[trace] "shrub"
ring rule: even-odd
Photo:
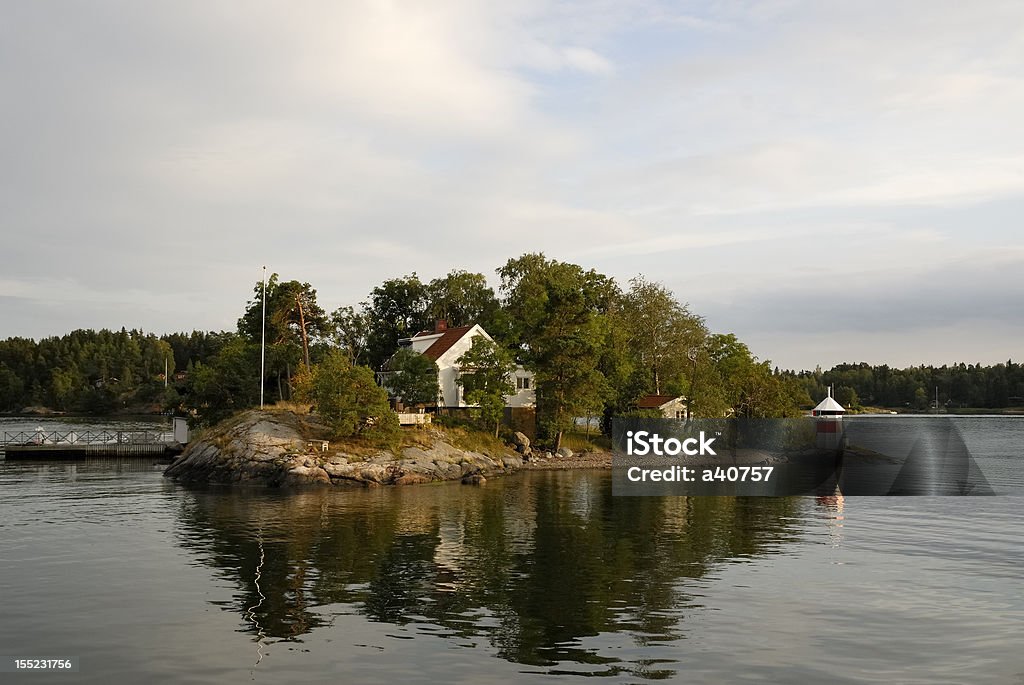
[[[346,355],[338,350],[332,350],[321,362],[297,379],[296,395],[299,400],[311,403],[319,416],[330,427],[334,438],[342,438],[363,435],[371,439],[389,441],[399,430],[397,415],[390,409],[386,391],[375,384],[373,372],[369,368],[351,365]]]

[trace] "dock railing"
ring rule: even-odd
[[[173,431],[94,431],[90,430],[82,431],[69,430],[67,431],[35,431],[3,432],[3,437],[0,441],[0,446],[75,445],[88,445],[101,444],[105,445],[124,444],[169,444],[173,442]]]
[[[47,431],[38,430],[33,431],[3,432],[0,442],[0,450],[10,459],[13,453],[28,459],[32,456],[61,458],[92,455],[129,456],[140,456],[162,453],[175,444],[173,432],[168,430],[158,431],[139,430],[135,431],[81,430]]]

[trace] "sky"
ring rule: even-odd
[[[496,267],[528,251],[594,268],[625,283],[638,273],[669,288],[716,332],[735,332],[759,358],[793,370],[860,361],[897,365],[1003,361],[1024,356],[1024,5],[1019,2],[757,2],[550,1],[146,2],[5,2],[0,35],[0,338],[56,336],[78,328],[139,328],[153,332],[233,329],[265,265],[286,280],[309,281],[326,310],[360,302],[382,280],[415,272],[426,281],[458,268],[483,273],[497,286]]]

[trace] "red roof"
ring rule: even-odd
[[[636,404],[637,408],[642,409],[648,409],[659,408],[663,405],[674,400],[681,399],[681,397],[669,395],[647,395],[640,398]]]
[[[459,340],[474,327],[472,326],[462,326],[464,327],[449,328],[442,333],[423,353],[427,357],[435,362]],[[423,332],[414,337],[419,337],[427,335],[434,335],[434,333]]]

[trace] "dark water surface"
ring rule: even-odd
[[[163,480],[160,466],[137,460],[50,464],[0,462],[0,655],[80,656],[79,673],[0,675],[0,682],[138,683],[334,682],[580,682],[584,676],[607,682],[948,683],[1024,683],[1024,581],[1021,497],[809,498],[613,498],[609,474],[598,472],[531,472],[489,481],[483,488],[449,484],[375,489],[282,491],[183,487]],[[1019,492],[1024,419],[974,419],[962,432],[996,490]]]

